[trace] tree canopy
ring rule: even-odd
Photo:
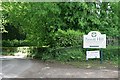
[[[31,41],[31,43],[37,46],[50,45],[52,45],[54,42],[54,37],[57,31],[60,30],[66,31],[70,29],[71,30],[78,31],[81,33],[87,33],[92,30],[96,30],[106,34],[109,36],[112,36],[119,37],[119,31],[118,33],[119,26],[118,22],[119,16],[118,10],[119,10],[118,6],[118,2],[103,2],[99,3],[91,2],[73,2],[75,3],[65,2],[61,3],[59,2],[55,3],[51,2],[52,3],[40,2],[36,2],[38,3],[32,2],[3,2],[2,5],[2,15],[3,13],[2,20],[2,24],[4,25],[9,24],[16,29],[18,29],[18,31],[16,30],[18,33],[26,35],[26,38],[24,39]],[[4,28],[8,29],[9,28],[6,28],[10,26],[8,25]],[[8,30],[8,34],[10,34],[10,31]],[[15,33],[17,32],[12,31]]]

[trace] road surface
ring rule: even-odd
[[[118,78],[118,70],[117,68],[113,69],[114,68],[110,69],[104,68],[93,69],[87,68],[89,69],[83,68],[78,68],[74,66],[69,65],[60,63],[45,62],[37,60],[24,59],[10,58],[1,58],[2,64],[0,64],[0,67],[1,65],[2,69],[0,69],[0,76],[3,78]]]

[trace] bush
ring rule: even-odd
[[[81,46],[77,47],[72,47],[66,48],[68,47],[64,48],[60,48],[56,49],[58,48],[52,49],[54,48],[47,49],[45,53],[42,54],[41,59],[45,60],[52,59],[62,61],[81,61],[86,60],[86,50],[81,47],[83,46],[79,47]],[[103,49],[103,59],[106,60],[117,61],[118,60],[118,56],[119,52],[118,51],[118,47],[113,46],[109,46],[105,49]],[[99,50],[97,49],[88,49],[91,50]]]
[[[5,55],[14,55],[15,52],[17,48],[15,47],[2,47],[1,50],[2,48],[2,53],[0,54]]]
[[[108,46],[107,48],[103,50],[103,56],[104,60],[118,60],[118,56],[119,52],[118,49],[120,49],[120,47],[116,46]]]
[[[82,48],[79,47],[81,46],[77,47],[72,47],[64,48],[60,48],[56,49],[55,47],[55,49],[51,48],[47,49],[45,53],[41,56],[42,58],[40,59],[45,60],[46,60],[50,59],[62,61],[80,61],[85,60],[85,53],[82,52],[84,52]]]
[[[2,40],[1,46],[2,45],[4,47],[9,47],[14,46],[11,42],[10,40]]]
[[[30,42],[31,41],[25,40],[10,40],[12,41],[8,40],[2,40],[2,46],[5,47],[13,47],[26,46],[32,46]]]
[[[64,31],[59,29],[54,35],[54,42],[55,42],[54,46],[58,48],[61,47],[66,47],[75,46],[82,45],[82,41],[83,37],[82,39],[83,33],[79,31],[70,30]]]
[[[60,48],[56,48],[42,47],[35,49],[37,50],[34,49],[35,52],[33,52],[34,58],[38,58],[44,60],[52,60],[67,61],[81,61],[86,60],[86,50],[81,47],[83,46],[79,46],[75,47],[70,47]],[[118,59],[118,53],[119,55],[118,48],[120,47],[111,46],[109,46],[105,49],[103,49],[103,58],[104,60],[108,60],[117,61]],[[88,49],[91,50],[99,50],[97,49]]]
[[[44,55],[47,56],[49,55],[45,54],[49,52],[48,49],[48,47],[34,47],[32,50],[34,51],[31,53],[31,57],[39,59],[43,59]]]
[[[85,55],[81,49],[72,49],[70,50],[65,50],[56,52],[56,59],[62,61],[80,61],[85,60]]]

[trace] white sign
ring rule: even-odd
[[[106,34],[101,34],[100,32],[96,31],[92,31],[87,34],[89,35],[84,35],[83,38],[83,48],[106,48]]]
[[[86,60],[88,60],[88,58],[100,58],[100,51],[87,51],[86,54]]]

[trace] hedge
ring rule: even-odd
[[[49,60],[50,59],[62,61],[81,61],[86,60],[86,49],[83,49],[82,46],[77,46],[79,47],[72,47],[58,48],[59,49],[55,48],[44,48],[44,51],[42,52],[38,52],[37,57],[38,58],[44,60]],[[105,49],[103,49],[103,60],[116,60],[117,62],[118,58],[118,53],[119,55],[118,47],[120,49],[118,46],[113,46],[115,47],[111,46],[109,46]],[[40,57],[38,57],[39,54]],[[39,50],[41,50],[40,48]],[[89,50],[91,50],[90,48]]]
[[[3,47],[13,47],[26,46],[32,46],[30,42],[31,41],[25,40],[2,40],[2,43],[0,43]]]
[[[82,40],[83,38],[82,37],[84,33],[80,32],[81,31],[70,30],[64,31],[59,29],[54,35],[53,38],[55,45],[54,43],[54,47],[58,47],[56,48],[62,47],[66,47],[75,46],[82,45]]]

